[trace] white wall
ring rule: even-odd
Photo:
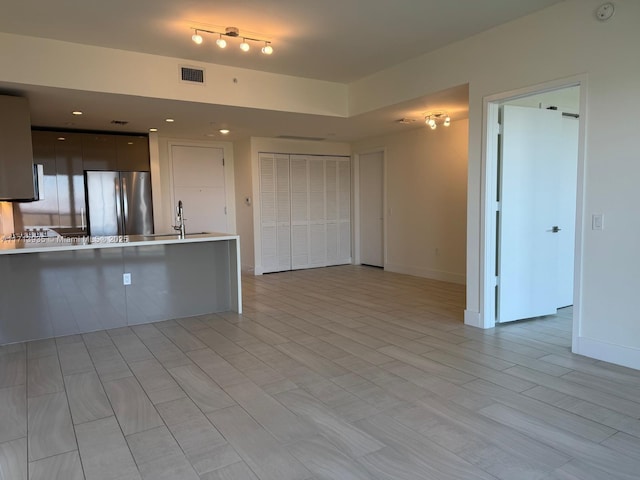
[[[386,254],[385,269],[392,271],[463,284],[465,280],[467,157],[468,121],[464,119],[452,123],[450,127],[438,127],[434,132],[425,126],[395,135],[373,138],[354,143],[352,147],[355,154],[366,152],[378,147],[385,151],[386,212],[385,217],[386,243],[385,248]]]
[[[240,236],[240,241],[242,265],[243,272],[253,272],[255,263],[254,252],[253,204],[259,197],[254,198],[252,177],[251,142],[250,138],[243,141],[234,143],[235,177],[236,199],[236,212],[237,232]],[[245,200],[249,196],[251,204],[247,205]]]
[[[253,210],[254,270],[256,274],[262,274],[262,265],[260,227],[261,216],[260,212],[259,195],[259,152],[316,155],[325,155],[348,156],[351,154],[351,148],[349,144],[337,142],[310,141],[259,137],[255,137],[251,139],[251,168],[252,174],[253,196],[256,200],[253,204]]]
[[[639,273],[640,218],[638,207],[640,203],[640,151],[637,145],[637,118],[640,111],[640,63],[637,59],[637,47],[640,43],[640,3],[636,0],[617,0],[615,15],[607,22],[598,22],[593,14],[601,0],[568,0],[551,7],[358,81],[350,86],[350,113],[357,113],[416,97],[421,94],[468,81],[470,86],[467,246],[467,309],[471,320],[481,311],[481,214],[483,183],[482,145],[483,97],[580,74],[586,78],[585,107],[584,180],[583,243],[580,276],[582,307],[577,313],[582,321],[577,334],[576,352],[640,368],[640,324],[636,297],[640,287]],[[590,229],[592,213],[604,213],[605,229],[597,232]]]
[[[161,56],[71,43],[48,39],[0,33],[0,56],[4,65],[0,72],[0,81],[51,87],[169,99],[293,112],[335,116],[347,116],[347,85],[337,83],[308,79]],[[187,84],[179,81],[179,67],[184,64],[206,69],[206,86]]]

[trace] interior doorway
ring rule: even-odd
[[[359,155],[359,192],[360,215],[360,263],[366,265],[384,267],[384,151],[377,151]]]
[[[579,304],[579,285],[573,285],[580,255],[581,207],[580,199],[582,166],[579,137],[584,128],[580,114],[583,99],[578,82],[497,97],[487,100],[487,127],[485,221],[483,319],[486,328],[505,322],[556,314],[560,308]],[[580,308],[563,310],[578,313]]]
[[[185,145],[171,145],[171,160],[172,202],[175,207],[180,199],[184,203],[187,233],[208,232],[229,232],[226,198],[225,177],[224,152],[222,148]]]

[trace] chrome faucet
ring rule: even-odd
[[[183,210],[183,204],[180,199],[176,208],[176,220],[178,224],[173,226],[174,230],[179,231],[179,238],[184,239],[185,237],[185,222]]]

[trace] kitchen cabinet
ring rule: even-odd
[[[143,135],[118,135],[40,130],[35,130],[31,133],[34,163],[43,165],[43,184],[40,189],[42,197],[37,201],[25,203],[14,203],[14,231],[22,232],[28,229],[53,228],[61,233],[73,234],[86,232],[87,220],[84,170],[111,171],[149,171],[149,155],[148,138]]]
[[[150,171],[149,154],[149,144],[148,137],[144,136],[139,136],[120,135],[115,136],[116,148],[116,160],[117,170],[122,171]]]
[[[60,220],[58,204],[55,141],[56,137],[55,132],[49,132],[33,131],[31,136],[32,140],[33,158],[34,163],[43,165],[43,174],[42,183],[39,187],[40,201],[13,204],[14,217],[14,231],[21,232],[38,225],[44,227],[59,225]]]
[[[0,95],[0,201],[29,201],[37,198],[37,192],[32,158],[32,148],[30,126],[30,114],[28,100],[24,98],[5,95]]]
[[[118,170],[117,157],[117,150],[116,135],[86,133],[82,135],[82,148],[83,170],[100,170],[104,171],[113,170]]]
[[[32,202],[14,204],[14,230],[20,233],[26,229],[51,227],[73,231],[82,230],[86,224],[85,205],[85,197],[82,154],[82,134],[65,132],[43,131],[32,131],[32,142],[34,163],[43,165],[43,182],[40,186],[40,200]]]

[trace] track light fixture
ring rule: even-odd
[[[432,113],[425,116],[425,123],[433,130],[437,129],[438,124],[440,124],[447,128],[451,123],[451,119],[448,114],[441,112],[435,112],[437,113]]]
[[[199,45],[203,43],[202,33],[206,33],[219,36],[216,40],[216,45],[223,50],[227,45],[227,40],[223,37],[242,38],[242,43],[240,43],[239,48],[244,52],[248,52],[251,47],[249,42],[257,42],[265,44],[261,49],[261,52],[266,55],[271,55],[274,51],[270,40],[241,36],[238,27],[226,27],[224,32],[197,28],[192,28],[193,32],[192,39],[193,42]]]

